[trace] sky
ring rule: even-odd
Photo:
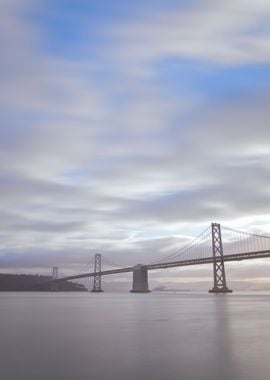
[[[270,126],[270,2],[265,0],[191,1],[138,0],[132,3],[122,0],[0,0],[0,116],[0,271],[23,273],[47,273],[56,264],[62,273],[75,273],[98,251],[114,262],[126,265],[155,261],[179,248],[214,221],[250,232],[270,234]],[[188,268],[153,273],[155,284],[202,281],[211,278],[211,268]],[[231,279],[264,283],[270,272],[270,262],[258,261],[230,266]]]

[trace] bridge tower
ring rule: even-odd
[[[220,224],[212,223],[211,227],[212,229],[212,240],[213,262],[213,269],[214,281],[214,285],[213,289],[209,290],[209,293],[230,293],[233,291],[229,289],[226,284],[226,279],[224,263],[222,238]]]
[[[101,269],[101,254],[95,254],[95,260],[94,273],[93,290],[92,288],[91,292],[102,292],[104,291],[101,289],[101,273],[100,275]]]
[[[57,282],[54,281],[58,279],[58,268],[57,266],[53,266],[52,273],[51,291],[56,291],[58,290],[58,286]]]
[[[141,264],[137,264],[139,265],[134,266],[133,275],[133,286],[131,292],[134,293],[148,293],[150,292],[148,286],[148,272],[146,267]]]

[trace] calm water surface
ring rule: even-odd
[[[135,379],[148,380],[200,379],[217,380],[221,379],[268,380],[270,375],[270,293],[219,295],[211,295],[202,293],[148,294],[138,295],[134,294],[48,293],[0,293],[0,380],[131,380]]]

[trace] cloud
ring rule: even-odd
[[[199,3],[190,10],[174,10],[150,13],[132,24],[120,25],[115,32],[120,42],[119,54],[121,59],[135,67],[148,61],[154,61],[171,58],[197,60],[206,63],[224,66],[266,63],[270,62],[269,36],[270,32],[268,24],[270,9],[269,4],[265,1],[259,1],[254,7],[249,0],[225,1],[224,3],[206,0],[203,4]]]
[[[267,86],[244,93],[242,87],[229,97],[220,92],[215,100],[183,85],[178,77],[176,88],[171,88],[158,72],[160,60],[176,59],[179,64],[187,60],[200,71],[202,63],[210,66],[206,70],[218,70],[222,77],[223,66],[240,66],[269,62],[267,15],[270,10],[268,4],[262,1],[256,4],[256,13],[250,1],[239,1],[222,4],[210,2],[185,10],[158,10],[150,16],[143,12],[125,22],[112,22],[105,30],[99,22],[96,31],[107,35],[108,41],[94,44],[100,50],[91,53],[91,44],[85,44],[81,47],[86,54],[79,57],[64,57],[56,52],[44,49],[44,39],[48,38],[46,27],[25,16],[39,11],[37,2],[2,2],[0,43],[4,59],[1,65],[1,87],[0,106],[3,111],[0,129],[0,198],[1,238],[0,263],[6,268],[47,268],[57,262],[65,269],[75,269],[89,259],[89,252],[100,252],[125,265],[150,262],[170,253],[184,244],[213,220],[232,223],[238,227],[252,229],[255,224],[258,233],[267,231],[269,192],[269,91]]]

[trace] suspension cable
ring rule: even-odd
[[[200,233],[197,237],[192,240],[187,244],[183,247],[179,249],[171,254],[165,257],[160,260],[154,262],[151,264],[155,264],[164,262],[165,260],[169,260],[173,258],[181,256],[189,250],[196,246],[206,239],[208,236],[210,232],[210,227],[207,227],[205,230]]]
[[[222,229],[223,229],[233,232],[246,235],[250,236],[254,236],[259,238],[263,238],[270,239],[270,236],[264,235],[255,234],[239,230],[235,229],[225,226],[222,225]]]

